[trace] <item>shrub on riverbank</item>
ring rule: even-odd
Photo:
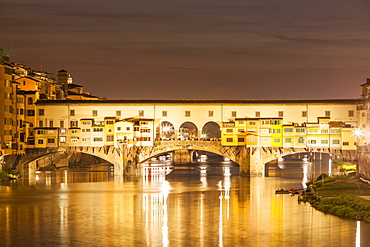
[[[309,202],[315,208],[323,212],[341,217],[370,222],[370,201],[357,197],[364,196],[370,196],[370,188],[364,184],[359,183],[358,179],[353,177],[348,176],[326,177],[320,175],[317,180],[311,181],[310,192],[301,198],[302,201]]]
[[[348,218],[370,222],[370,201],[363,199],[350,196],[339,196],[339,197],[328,199],[317,201],[311,204],[313,207],[323,212],[335,215],[341,217]]]

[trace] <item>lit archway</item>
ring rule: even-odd
[[[167,121],[162,121],[164,122],[159,123],[156,128],[156,139],[159,140],[174,140],[175,138],[175,133],[173,124]]]
[[[213,122],[208,122],[203,126],[201,136],[201,140],[207,140],[205,141],[215,140],[219,140],[221,137],[221,132],[220,127],[218,123],[211,121]]]
[[[178,138],[180,140],[198,140],[198,129],[196,125],[194,123],[190,122],[185,122],[179,127]]]

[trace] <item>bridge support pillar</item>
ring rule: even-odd
[[[191,150],[183,149],[185,150],[177,150],[173,152],[173,161],[176,162],[185,162],[190,163],[191,161]]]

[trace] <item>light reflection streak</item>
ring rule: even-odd
[[[361,231],[360,226],[361,222],[359,221],[357,221],[356,232],[356,247],[361,247]]]
[[[143,203],[142,208],[144,212],[146,232],[151,233],[146,235],[148,245],[155,246],[169,246],[168,219],[167,199],[171,189],[169,182],[165,180],[165,176],[168,171],[167,167],[145,167],[143,175],[143,185],[151,190],[155,189],[160,192],[154,193],[143,193]]]
[[[308,176],[307,177],[308,171],[308,163],[305,161],[303,164],[303,176],[302,183],[303,189],[306,189],[307,188]]]

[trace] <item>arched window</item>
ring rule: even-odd
[[[28,105],[29,105],[33,104],[33,100],[30,96],[28,99]]]

